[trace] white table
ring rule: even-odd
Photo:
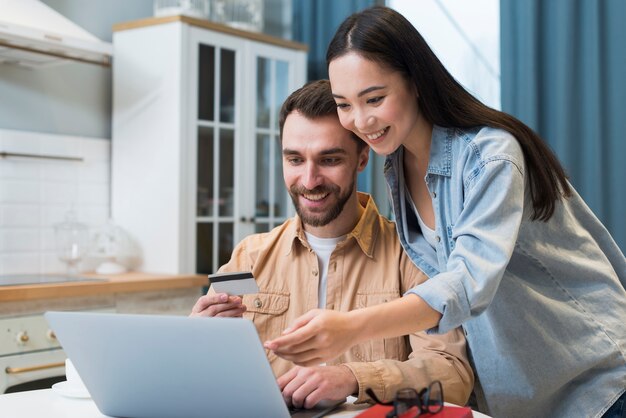
[[[107,416],[100,413],[95,404],[90,398],[85,399],[64,397],[49,389],[39,390],[0,395],[0,418],[107,418]],[[354,398],[349,399],[349,403],[345,404],[340,411],[333,413],[328,417],[339,418],[353,418],[368,405],[353,405]],[[488,416],[474,411],[473,414],[475,418],[489,418]]]
[[[59,395],[51,389],[45,389],[0,395],[0,418],[107,418],[108,416],[102,414],[97,408],[91,398],[70,398]],[[352,418],[368,406],[366,405],[358,405],[346,404],[343,411],[331,414],[329,417]]]

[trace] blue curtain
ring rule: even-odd
[[[325,58],[327,47],[339,24],[347,17],[353,13],[378,3],[380,4],[385,2],[373,0],[293,0],[293,36],[295,41],[304,43],[309,46],[308,57],[308,80],[314,80],[328,78]]]
[[[309,81],[328,78],[326,62],[326,53],[327,47],[336,30],[343,20],[351,14],[376,4],[385,4],[380,0],[293,0],[293,36],[294,40],[308,45],[307,70],[307,77]],[[375,161],[376,157],[371,153],[370,162],[365,171],[359,174],[357,186],[358,190],[374,194],[374,198],[379,206],[383,203],[387,196],[381,192],[377,193],[374,183],[374,176],[382,176],[382,171],[374,169],[378,166]]]
[[[574,186],[612,234],[622,250],[626,249],[626,98],[626,0],[501,0],[501,76],[502,108],[506,112],[514,115],[538,132],[552,147],[567,171]]]

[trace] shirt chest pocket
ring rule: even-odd
[[[261,341],[275,338],[280,335],[286,326],[286,314],[288,310],[290,298],[288,293],[260,293],[254,294],[243,295],[243,303],[247,309],[244,314],[244,318],[251,320],[257,329]]]
[[[409,352],[404,337],[391,338],[368,341],[353,347],[350,351],[357,358],[366,362],[384,359],[407,360]],[[400,297],[399,292],[378,292],[376,293],[358,293],[356,300],[356,308],[363,308],[380,304],[385,303]]]

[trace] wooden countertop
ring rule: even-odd
[[[18,285],[12,286],[0,286],[0,302],[76,297],[102,295],[107,294],[140,292],[199,287],[208,285],[207,275],[185,275],[157,274],[137,272],[130,272],[122,274],[109,276],[92,273],[81,273],[81,277],[108,279],[104,281],[68,282],[61,283]]]

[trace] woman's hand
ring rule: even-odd
[[[359,342],[358,337],[359,327],[352,317],[351,312],[343,312],[316,309],[308,312],[295,320],[293,324],[283,332],[283,335],[273,340],[265,342],[264,347],[271,350],[277,355],[298,365],[307,367],[316,365],[334,359]]]
[[[316,309],[308,312],[300,317],[276,339],[264,343],[265,348],[272,350],[277,355],[298,365],[309,367],[334,359],[353,346],[369,339],[379,339],[401,336],[431,328],[438,324],[441,314],[433,309],[414,293],[392,301],[348,312]]]

